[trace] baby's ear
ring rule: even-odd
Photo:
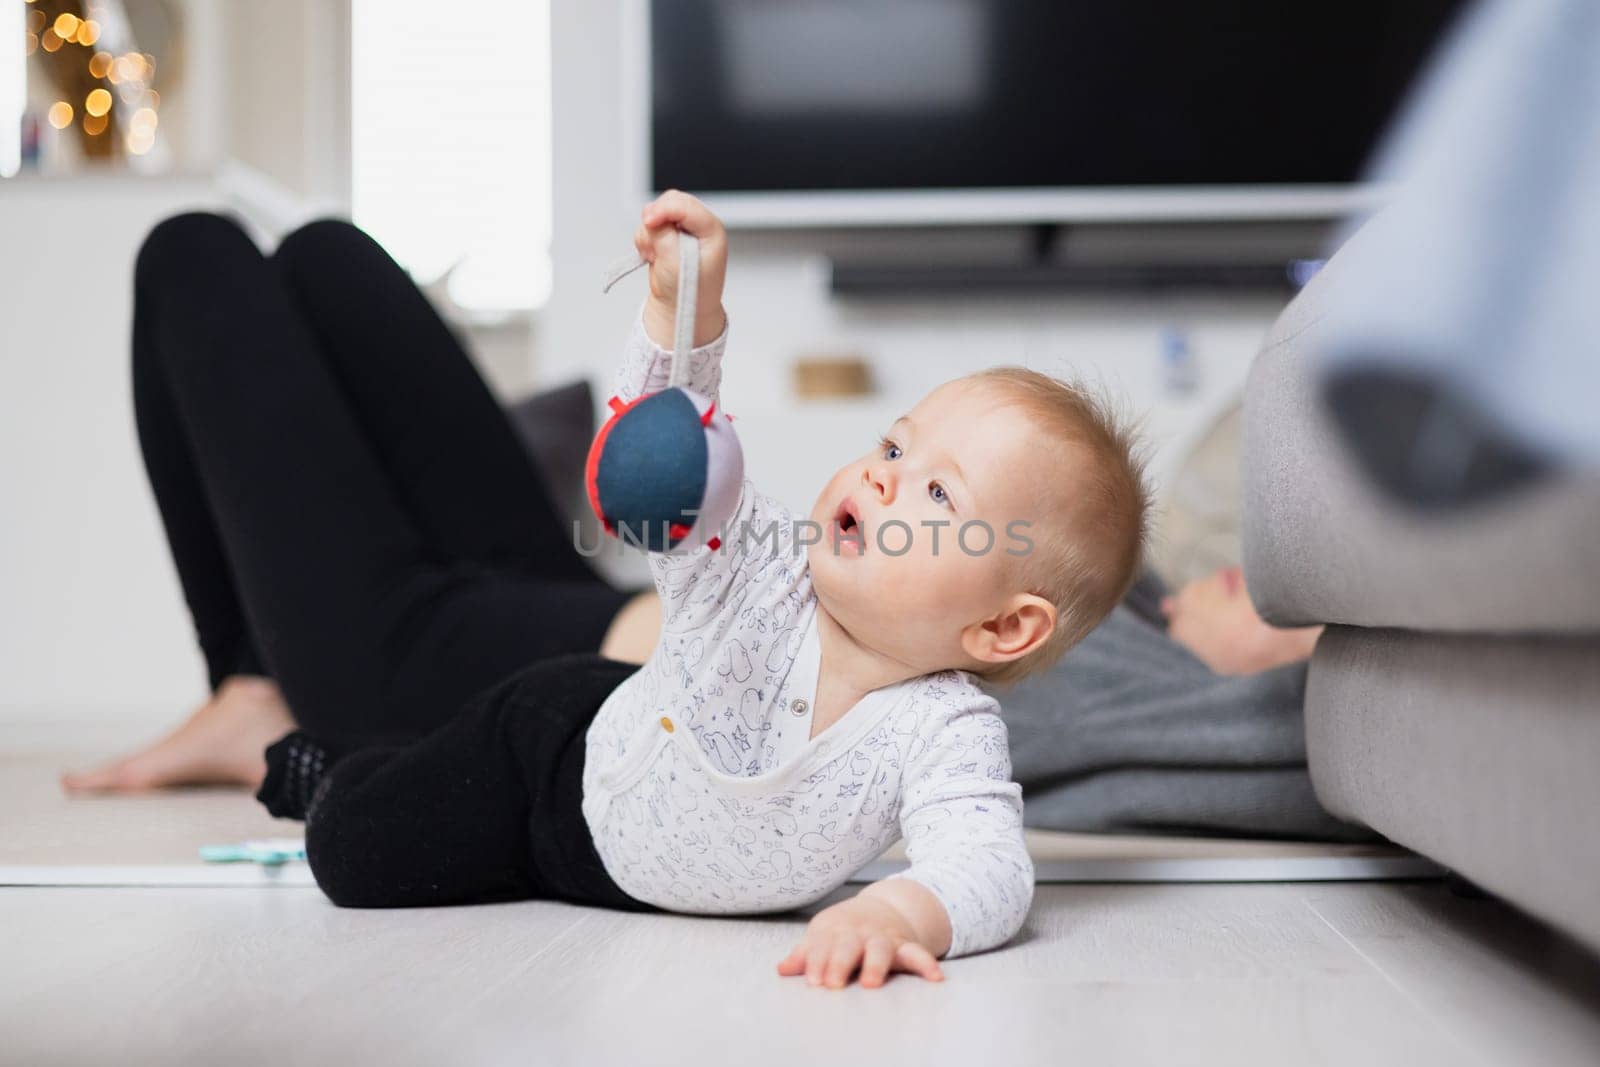
[[[1023,657],[1041,647],[1053,633],[1057,622],[1057,609],[1049,600],[1032,593],[1018,593],[1010,597],[1002,609],[986,619],[969,624],[962,632],[962,645],[967,654],[980,663],[996,665]]]

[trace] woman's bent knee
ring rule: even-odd
[[[208,212],[188,212],[167,218],[155,226],[142,242],[136,262],[135,273],[137,284],[144,285],[161,278],[192,273],[214,276],[221,265],[231,258],[242,255],[260,258],[260,252],[236,220],[224,215]]]
[[[365,254],[378,247],[371,237],[348,220],[329,217],[314,220],[299,227],[284,237],[273,254],[274,261],[284,265],[292,271],[308,266],[339,270],[350,268],[350,257]]]

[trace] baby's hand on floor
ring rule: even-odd
[[[890,971],[912,972],[932,981],[943,981],[943,974],[933,953],[915,939],[916,933],[910,922],[895,907],[882,901],[858,896],[824,909],[812,918],[800,943],[777,967],[781,976],[805,975],[809,984],[843,989],[859,966],[862,987],[881,987]]]

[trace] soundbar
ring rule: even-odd
[[[988,293],[993,294],[1052,291],[1217,292],[1291,292],[1299,288],[1321,264],[1314,260],[1280,260],[1265,262],[1168,262],[1097,264],[1045,263],[934,265],[832,263],[829,289],[839,297],[861,298]]]

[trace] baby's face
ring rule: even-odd
[[[990,385],[958,380],[941,385],[887,431],[882,442],[837,472],[823,489],[809,517],[824,530],[822,543],[808,547],[813,585],[822,606],[857,640],[926,672],[970,665],[960,640],[963,628],[996,612],[1016,590],[1022,557],[1037,533],[1038,504],[1030,482],[1047,472],[1058,478],[1060,457],[1052,457],[1021,408]]]

